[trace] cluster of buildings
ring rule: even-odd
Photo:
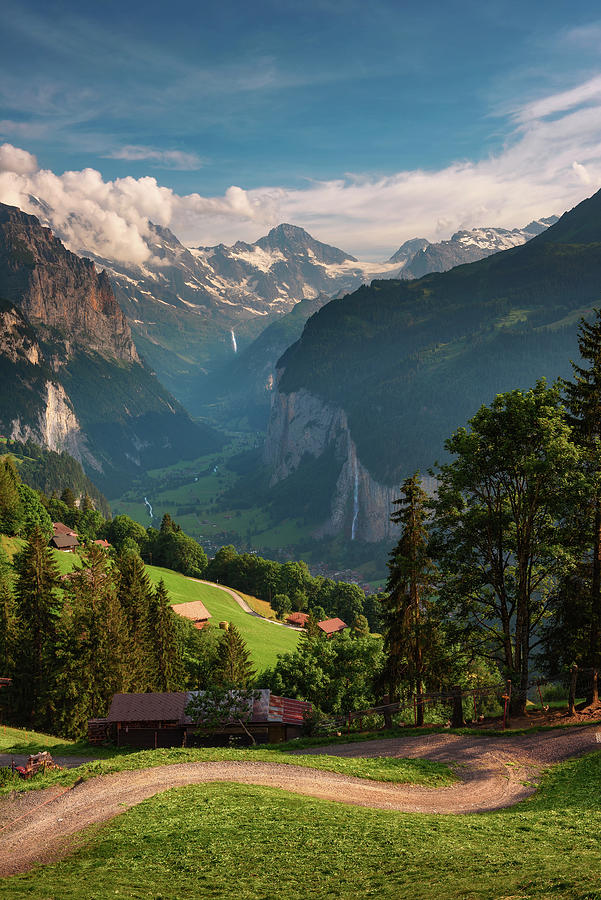
[[[59,522],[53,522],[53,535],[49,541],[49,545],[54,548],[64,552],[73,552],[79,547],[80,543],[77,533],[71,527]],[[98,539],[92,542],[107,549],[110,547],[109,541],[102,539]]]
[[[317,627],[329,638],[334,634],[342,632],[349,627],[341,618],[336,617],[324,620],[317,623]],[[309,618],[309,614],[301,612],[292,612],[286,619],[287,624],[300,628],[304,628]]]

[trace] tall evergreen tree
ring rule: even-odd
[[[181,690],[184,685],[185,679],[179,644],[177,639],[176,618],[170,607],[168,593],[163,580],[161,579],[151,599],[148,618],[148,639],[152,661],[151,683],[153,690],[161,692]]]
[[[57,720],[61,733],[75,737],[85,733],[87,718],[106,716],[113,694],[129,690],[131,674],[128,655],[129,641],[126,619],[118,600],[112,564],[100,547],[91,545],[80,566],[73,571],[65,583],[65,601],[57,650],[58,665],[56,695]]]
[[[0,546],[0,674],[4,676],[12,676],[14,669],[14,655],[17,643],[17,624],[16,607],[10,575],[11,569],[7,555]]]
[[[387,595],[382,602],[382,617],[384,628],[384,647],[386,658],[382,677],[391,701],[398,699],[401,682],[406,681],[419,696],[422,692],[424,677],[424,644],[429,631],[424,620],[434,584],[434,566],[428,555],[427,510],[428,497],[422,487],[419,475],[415,474],[403,482],[400,499],[394,502],[398,508],[391,516],[391,520],[402,527],[400,539],[390,555]],[[423,724],[423,704],[418,703],[418,724]]]
[[[125,616],[129,643],[127,654],[130,676],[130,691],[145,691],[153,676],[152,669],[152,649],[149,643],[148,617],[152,598],[152,588],[143,563],[139,555],[133,551],[125,551],[117,558],[117,598]]]
[[[586,526],[587,544],[590,551],[590,575],[588,579],[589,611],[588,645],[585,659],[590,666],[601,667],[601,310],[596,309],[593,323],[581,318],[578,341],[582,364],[572,363],[574,382],[564,382],[564,388],[575,439],[581,447],[584,467],[590,483],[589,503],[586,512]]]
[[[220,660],[216,670],[215,677],[217,682],[228,685],[234,685],[238,687],[247,687],[255,677],[255,672],[250,659],[250,654],[245,642],[235,626],[231,623],[222,640]]]
[[[12,535],[19,534],[23,521],[22,501],[19,492],[19,487],[21,480],[12,455],[6,454],[0,457],[0,533]]]
[[[13,693],[16,703],[16,714],[21,722],[43,728],[51,724],[51,701],[54,672],[54,654],[58,615],[58,599],[59,573],[45,533],[37,526],[32,532],[28,542],[15,558],[14,565],[16,576],[15,594],[19,621],[19,638],[15,662],[14,687]]]

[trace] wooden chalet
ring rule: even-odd
[[[244,743],[251,743],[248,735],[239,723],[233,722],[200,735],[196,734],[200,726],[186,712],[187,703],[199,692],[171,692],[165,693],[114,694],[107,719],[93,719],[88,721],[88,740],[92,743],[101,743],[109,739],[118,746],[149,748],[199,745],[220,746],[229,744],[232,736]],[[311,703],[273,695],[270,690],[261,690],[253,703],[252,713],[244,724],[257,743],[278,742],[300,736],[303,729],[304,715],[311,710]]]
[[[344,631],[348,626],[341,618],[336,617],[334,618],[328,619],[317,623],[319,628],[325,633],[327,637],[331,637],[334,634]]]
[[[173,612],[187,619],[192,622],[195,628],[202,629],[208,622],[212,616],[201,601],[194,601],[176,604],[171,607]]]
[[[97,539],[93,541],[94,544],[99,546],[105,549],[109,549],[112,545],[105,539]]]
[[[309,618],[309,614],[301,612],[292,612],[286,619],[287,624],[295,626],[300,628],[304,627]]]
[[[73,552],[79,545],[77,533],[74,530],[60,522],[53,523],[53,535],[49,543],[53,548],[66,552]]]

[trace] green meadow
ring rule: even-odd
[[[390,898],[394,900],[430,900],[435,897],[474,900],[553,898],[560,900],[598,900],[601,896],[601,806],[598,799],[601,782],[601,752],[554,767],[535,796],[510,809],[486,814],[437,816],[380,811],[302,797],[278,789],[232,784],[197,785],[170,790],[146,801],[103,826],[89,829],[72,858],[3,881],[0,892],[4,900],[29,897],[50,900],[103,900],[107,898],[175,898],[233,897],[249,900],[313,898]]]

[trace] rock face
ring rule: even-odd
[[[88,349],[127,362],[139,362],[127,322],[117,303],[106,272],[97,273],[93,262],[70,253],[48,228],[41,227],[35,216],[26,215],[17,208],[0,204],[0,270],[2,274],[1,295],[21,310],[31,324],[65,336],[68,342],[80,342]]]
[[[393,501],[398,497],[399,485],[385,485],[376,481],[359,459],[349,428],[346,413],[302,389],[288,394],[275,392],[268,432],[264,448],[263,462],[270,468],[272,486],[282,481],[298,469],[306,455],[317,458],[333,448],[336,458],[341,464],[338,477],[332,489],[329,517],[315,526],[314,536],[319,538],[343,534],[350,540],[373,542],[389,539],[396,535],[397,529],[390,521]],[[425,488],[432,489],[431,481],[425,478]]]
[[[0,384],[0,432],[18,440],[32,439],[53,450],[66,450],[81,462],[107,492],[118,492],[137,470],[162,465],[218,447],[221,440],[207,427],[196,425],[139,358],[125,317],[118,305],[106,274],[97,274],[93,263],[66,250],[59,240],[34,217],[0,203]]]

